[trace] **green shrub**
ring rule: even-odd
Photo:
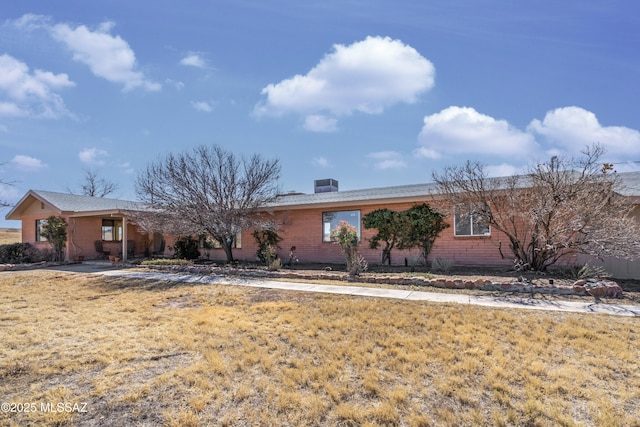
[[[173,247],[174,253],[175,258],[189,260],[193,260],[199,258],[200,254],[199,247],[199,240],[194,239],[190,236],[185,236],[177,239]]]
[[[51,245],[54,251],[54,261],[63,261],[65,257],[65,249],[67,238],[67,228],[68,224],[64,218],[55,216],[49,216],[43,224],[41,233]]]
[[[278,244],[283,240],[274,229],[267,228],[260,230],[255,230],[252,234],[258,245],[256,253],[257,258],[268,266],[276,256],[276,252],[279,247]]]
[[[331,231],[331,240],[336,244],[340,246],[346,257],[346,269],[350,276],[354,277],[359,275],[368,269],[368,264],[364,257],[360,255],[358,250],[359,242],[358,233],[355,227],[350,224],[346,221],[339,221],[339,225]]]
[[[28,243],[15,243],[11,244],[0,245],[0,264],[14,264],[38,262],[45,259],[45,253],[41,253],[39,250]]]

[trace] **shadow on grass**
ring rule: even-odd
[[[97,288],[104,292],[123,291],[131,290],[140,291],[165,291],[170,289],[185,288],[192,288],[204,285],[209,285],[216,284],[214,280],[215,276],[201,276],[185,275],[175,279],[166,278],[166,273],[163,278],[159,277],[158,278],[138,277],[134,275],[118,276],[102,276],[99,280]]]

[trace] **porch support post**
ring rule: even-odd
[[[128,243],[127,245],[128,239],[127,226],[128,221],[126,216],[123,216],[122,224],[123,228],[122,245],[122,261],[125,262],[127,261],[128,253]]]

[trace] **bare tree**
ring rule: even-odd
[[[81,185],[81,191],[83,195],[88,196],[101,198],[113,193],[118,188],[116,184],[104,178],[99,176],[98,172],[94,170],[84,169],[85,174],[83,183]],[[74,191],[67,187],[67,191],[74,194]]]
[[[279,160],[267,160],[257,155],[248,158],[239,158],[219,146],[198,146],[191,153],[171,154],[151,164],[137,176],[136,190],[142,201],[147,203],[155,213],[151,214],[161,222],[165,231],[177,234],[208,234],[221,245],[229,262],[233,261],[233,241],[237,233],[244,229],[260,225],[257,213],[278,195],[277,182],[280,172]]]
[[[621,187],[620,177],[612,170],[612,165],[598,162],[604,151],[600,145],[596,144],[584,150],[580,159],[561,159],[557,157],[531,168],[527,174],[502,178],[488,178],[483,164],[468,162],[462,167],[448,167],[441,173],[434,173],[433,177],[442,193],[446,195],[461,213],[474,216],[504,234],[509,240],[509,246],[518,268],[543,271],[563,258],[580,253],[600,258],[607,256],[631,259],[640,254],[640,226],[631,213],[635,206],[617,193]]]

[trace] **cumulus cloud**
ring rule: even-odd
[[[640,154],[640,131],[622,126],[605,126],[601,124],[594,113],[576,106],[558,108],[547,112],[543,120],[533,119],[524,131],[513,127],[507,122],[479,113],[472,108],[453,106],[424,118],[424,125],[418,138],[420,146],[413,152],[416,157],[435,159],[464,155],[468,159],[475,159],[481,156],[487,156],[494,160],[512,159],[513,164],[505,163],[487,166],[487,172],[492,176],[503,176],[524,172],[524,160],[528,163],[547,160],[552,156],[579,157],[585,148],[595,143],[601,144],[606,151],[604,160],[616,163],[616,170],[623,171],[629,169],[625,164],[633,156],[631,160],[635,161]]]
[[[94,31],[84,25],[80,25],[75,28],[67,24],[56,24],[49,28],[54,39],[64,43],[73,55],[73,59],[88,66],[94,75],[114,83],[123,84],[126,91],[136,88],[141,88],[151,91],[160,90],[160,84],[148,80],[142,72],[137,70],[136,55],[127,42],[118,35],[112,35],[111,31],[114,26],[114,22],[103,22]]]
[[[533,136],[529,134],[511,126],[507,121],[498,119],[479,113],[474,108],[453,106],[424,118],[424,125],[418,137],[421,147],[416,150],[417,156],[435,159],[447,156],[464,155],[488,155],[513,158],[524,158],[537,150],[538,146]]]
[[[70,80],[67,74],[55,74],[51,72],[37,69],[32,72],[25,63],[7,54],[2,54],[0,58],[0,97],[5,98],[0,100],[0,117],[25,117],[58,118],[65,115],[71,115],[68,111],[61,96],[56,91],[75,86],[75,83]]]
[[[400,153],[393,151],[382,151],[380,152],[374,152],[367,155],[367,157],[373,161],[375,168],[383,170],[388,169],[398,169],[405,168],[407,164]]]
[[[265,87],[261,93],[267,98],[257,104],[253,113],[258,116],[278,116],[289,113],[299,114],[307,116],[322,114],[337,117],[359,112],[370,114],[378,114],[396,103],[414,103],[419,95],[434,86],[435,69],[432,63],[417,52],[413,47],[387,37],[368,37],[364,40],[348,45],[335,44],[333,51],[325,56],[318,64],[305,75],[299,75]]]
[[[195,53],[190,53],[180,61],[181,65],[197,67],[198,68],[204,68],[206,67],[206,63],[202,57],[199,54]]]
[[[574,106],[568,106],[547,112],[543,120],[533,119],[527,128],[532,134],[536,134],[547,142],[552,150],[574,154],[595,143],[599,143],[606,149],[608,157],[628,160],[629,155],[640,156],[640,131],[626,127],[616,126],[605,126],[601,125],[595,114],[582,108]]]
[[[32,157],[24,155],[16,155],[10,162],[21,169],[38,170],[47,166],[39,159]]]
[[[81,162],[91,166],[98,165],[105,165],[103,158],[108,157],[108,152],[94,147],[95,148],[87,148],[82,150],[79,154],[79,158]]]
[[[316,114],[312,114],[305,118],[304,129],[314,132],[333,132],[337,130],[337,120],[334,118]]]

